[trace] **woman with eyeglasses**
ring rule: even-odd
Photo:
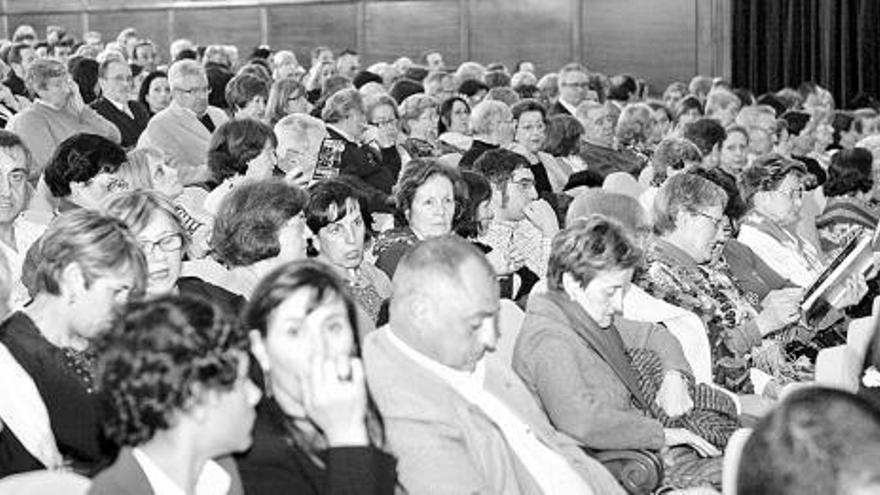
[[[109,198],[103,209],[111,216],[119,219],[124,222],[135,237],[145,256],[147,263],[147,277],[146,294],[151,297],[179,294],[200,297],[218,304],[234,315],[244,306],[244,298],[194,276],[181,276],[184,255],[191,240],[175,206],[165,197],[154,191],[139,190],[126,192]]]
[[[738,217],[736,202],[720,184],[695,172],[673,175],[664,184],[655,197],[653,216],[656,236],[647,247],[645,268],[633,281],[652,296],[694,313],[701,319],[707,330],[711,356],[712,376],[715,383],[735,393],[764,395],[774,399],[779,391],[778,387],[765,387],[750,380],[749,370],[754,367],[761,368],[772,378],[778,378],[776,385],[805,378],[797,367],[789,366],[782,373],[764,363],[756,356],[773,357],[773,365],[782,363],[779,345],[764,342],[765,337],[784,329],[800,317],[799,305],[802,295],[800,288],[789,288],[769,292],[759,303],[756,296],[743,291],[723,264],[717,263],[726,244],[731,217]]]
[[[514,142],[509,147],[514,151],[524,156],[529,162],[529,167],[535,177],[535,186],[539,194],[544,194],[562,191],[572,172],[567,163],[559,161],[552,155],[543,150],[546,143],[546,109],[539,101],[532,99],[525,99],[514,104],[511,109],[515,126]]]
[[[313,107],[308,101],[305,87],[295,79],[289,78],[284,78],[275,81],[272,85],[269,92],[268,100],[266,104],[266,120],[269,125],[274,126],[283,118],[288,115],[297,113],[302,114],[309,114]]]
[[[121,221],[90,209],[84,208],[62,214],[53,220],[37,247],[36,269],[25,277],[33,281],[34,297],[24,308],[7,317],[0,327],[0,358],[7,363],[11,359],[23,368],[25,374],[11,375],[4,373],[2,411],[4,427],[0,432],[0,477],[25,471],[69,468],[81,474],[91,475],[112,460],[115,453],[101,432],[100,403],[95,390],[95,358],[91,345],[95,336],[109,328],[116,310],[133,296],[141,295],[146,279],[146,261],[133,235]]]

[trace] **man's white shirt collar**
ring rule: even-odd
[[[132,453],[145,475],[155,495],[186,495],[186,491],[180,487],[139,448],[133,448]],[[220,495],[227,494],[231,485],[231,476],[218,464],[212,460],[208,460],[205,464],[196,483],[195,495]]]

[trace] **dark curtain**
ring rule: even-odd
[[[880,96],[880,0],[733,0],[732,35],[732,77],[734,86],[749,88],[757,95],[787,86],[796,88],[804,81],[815,81],[832,92],[838,108],[846,108],[855,96],[862,91],[876,97]]]

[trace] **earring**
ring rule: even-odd
[[[273,390],[272,386],[271,375],[268,369],[264,368],[261,369],[263,380],[264,389],[264,393],[265,397],[269,398],[273,398]]]

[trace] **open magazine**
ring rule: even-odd
[[[831,303],[839,298],[845,289],[847,281],[856,274],[867,275],[873,267],[873,253],[879,240],[876,233],[880,233],[878,228],[874,236],[864,236],[852,240],[828,266],[805,292],[801,307],[807,322],[816,322],[822,319],[832,307]]]

